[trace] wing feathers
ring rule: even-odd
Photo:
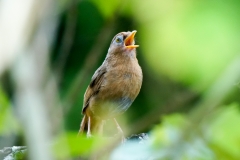
[[[90,83],[90,84],[87,89],[84,96],[84,102],[83,106],[82,113],[84,113],[86,109],[89,104],[91,97],[97,94],[98,94],[99,91],[101,87],[104,77],[104,76],[106,72],[106,68],[104,66],[100,66],[94,74]]]

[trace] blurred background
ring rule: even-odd
[[[103,159],[134,159],[146,157],[156,159],[240,159],[240,115],[239,111],[240,99],[240,9],[240,2],[236,0],[229,1],[215,0],[209,1],[171,0],[167,1],[159,0],[138,1],[134,0],[114,0],[110,1],[98,0],[76,0],[62,1],[46,0],[41,1],[33,0],[0,0],[0,150],[4,147],[26,145],[28,146],[28,159],[72,159],[79,156],[88,157],[97,152],[103,145],[102,140],[97,139],[88,140],[76,137],[82,117],[81,113],[84,93],[94,72],[101,64],[105,57],[112,38],[119,32],[137,30],[136,43],[141,46],[137,49],[137,56],[143,71],[143,84],[139,95],[127,112],[117,118],[125,133],[126,137],[133,134],[148,133],[150,139],[144,147],[137,144],[130,144],[124,148],[111,148],[106,156],[102,152]],[[139,149],[140,154],[132,156]],[[136,149],[132,151],[128,147]],[[111,126],[111,122],[106,123]]]

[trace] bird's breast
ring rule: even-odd
[[[139,93],[141,87],[142,81],[142,72],[140,66],[137,64],[132,66],[129,64],[127,65],[119,65],[108,70],[105,76],[99,92],[96,96],[94,102],[95,100],[95,113],[102,114],[103,111],[105,115],[112,115],[114,116],[118,114],[122,113],[128,109]]]
[[[116,67],[109,70],[107,74],[103,84],[102,89],[103,92],[107,92],[109,94],[103,94],[106,95],[109,97],[117,97],[119,98],[124,97],[128,97],[133,100],[135,99],[139,92],[141,87],[142,81],[142,72],[140,67],[138,64],[134,65],[129,64],[127,65],[120,65]],[[111,90],[107,89],[110,88],[111,88]]]

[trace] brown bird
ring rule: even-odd
[[[80,134],[85,131],[87,131],[87,136],[90,137],[92,133],[95,134],[102,134],[104,120],[113,119],[123,139],[124,138],[123,133],[115,118],[118,115],[126,111],[131,105],[139,93],[142,83],[142,79],[143,77],[141,68],[138,63],[136,56],[136,49],[139,45],[135,45],[134,37],[137,31],[133,31],[131,32],[121,32],[116,35],[113,39],[108,50],[106,57],[102,65],[96,70],[86,91],[84,96],[84,100],[82,112],[84,116],[81,123],[79,133]]]

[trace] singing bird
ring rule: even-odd
[[[115,117],[120,114],[126,111],[131,105],[139,93],[142,83],[143,76],[141,68],[138,63],[136,56],[136,48],[140,45],[135,45],[135,41],[134,38],[137,31],[128,32],[120,32],[113,38],[109,48],[105,59],[101,66],[97,69],[92,77],[91,81],[85,92],[82,113],[84,116],[81,123],[79,133],[80,134],[87,130],[87,137],[89,137],[93,134],[102,134],[103,126],[105,120],[109,119],[113,119],[116,125],[118,130],[123,137],[123,132],[116,120]]]

